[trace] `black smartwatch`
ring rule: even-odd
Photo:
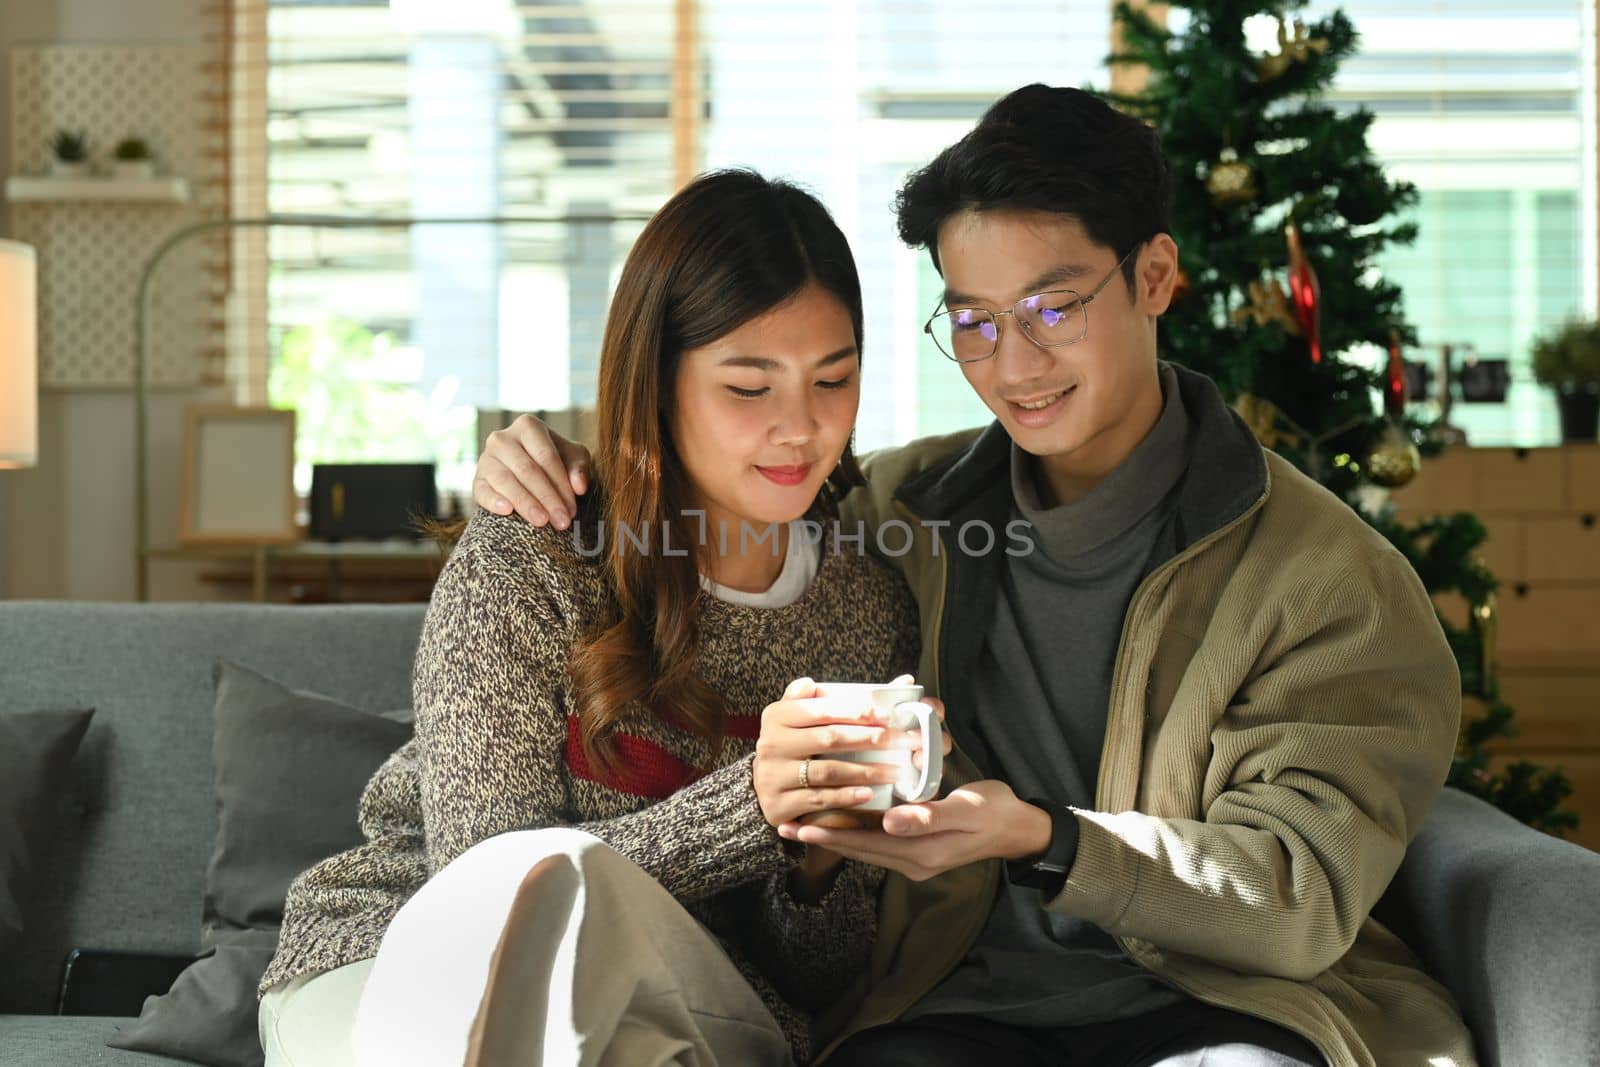
[[[1064,886],[1076,855],[1078,840],[1078,828],[1076,817],[1067,806],[1043,798],[1029,798],[1027,802],[1046,811],[1050,816],[1052,824],[1051,842],[1042,854],[1022,859],[1005,861],[1007,878],[1012,884],[1039,890],[1049,896],[1056,896]]]

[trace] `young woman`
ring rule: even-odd
[[[881,871],[781,840],[774,827],[815,812],[860,803],[894,768],[826,759],[827,752],[915,743],[869,718],[800,712],[810,679],[887,681],[915,664],[918,624],[907,589],[886,568],[824,536],[836,497],[861,478],[849,445],[859,397],[863,313],[859,284],[846,241],[823,207],[805,192],[742,170],[705,175],[674,196],[644,228],[623,268],[603,339],[598,397],[597,485],[565,531],[481,512],[466,527],[434,590],[415,666],[416,734],[368,783],[358,815],[368,842],[305,871],[290,889],[278,952],[260,985],[267,1064],[784,1063],[808,1058],[808,1013],[838,992],[869,954]]]

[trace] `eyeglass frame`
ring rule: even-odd
[[[1145,243],[1141,241],[1128,251],[1087,295],[1080,297],[1075,289],[1052,289],[1030,294],[1020,299],[1009,308],[998,312],[992,312],[982,308],[950,308],[944,305],[942,310],[935,310],[924,324],[924,332],[928,335],[942,355],[949,360],[963,365],[985,361],[994,357],[998,352],[1000,341],[1000,316],[1011,315],[1018,324],[1024,337],[1041,349],[1048,349],[1076,344],[1087,338],[1088,330],[1087,306],[1110,282],[1122,269],[1128,258],[1134,255]],[[1084,311],[1084,332],[1074,340],[1046,343],[1034,337],[1026,322],[1016,316],[1017,308],[1025,302],[1044,296],[1068,293],[1073,296]],[[957,311],[982,311],[990,316],[996,327],[996,335],[988,355],[971,359],[961,359],[946,351],[933,333],[932,324],[937,317],[950,315]],[[942,297],[938,304],[945,305]]]

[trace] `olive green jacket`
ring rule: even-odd
[[[1078,810],[1079,849],[1064,890],[1040,906],[1094,922],[1112,934],[1131,959],[1197,999],[1277,1022],[1316,1044],[1332,1067],[1473,1065],[1472,1041],[1450,996],[1401,941],[1369,916],[1443,784],[1456,741],[1461,706],[1458,671],[1428,596],[1408,562],[1340,500],[1257,443],[1205,377],[1176,368],[1192,429],[1176,515],[1179,550],[1147,575],[1130,600],[1116,661],[1094,810]],[[944,701],[957,745],[947,781],[974,780],[988,759],[981,735],[1003,726],[975,723],[969,687],[980,628],[988,624],[1010,516],[1009,439],[997,423],[984,431],[926,440],[866,458],[869,485],[846,496],[840,518],[847,535],[863,524],[865,546],[899,568],[917,597],[924,639],[919,680]],[[987,861],[920,883],[892,874],[882,892],[878,941],[868,970],[818,1023],[816,1047],[826,1052],[851,1033],[895,1019],[954,969],[983,929],[998,884],[999,863]],[[1060,648],[1072,654],[1070,604],[1063,604]]]

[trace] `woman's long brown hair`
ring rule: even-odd
[[[614,597],[613,611],[578,641],[570,661],[583,750],[593,768],[617,771],[614,734],[635,707],[706,739],[716,760],[725,738],[725,708],[718,694],[694,674],[700,646],[700,573],[711,565],[710,549],[686,510],[695,506],[686,474],[672,444],[673,390],[683,352],[715,341],[794,296],[811,281],[835,296],[849,312],[858,353],[864,337],[860,284],[847,241],[825,209],[811,194],[744,169],[703,174],[672,197],[647,223],[626,259],[609,311],[599,360],[596,465],[600,519],[607,534],[602,558]],[[822,514],[835,515],[837,497],[863,480],[849,445],[816,502]],[[687,556],[642,551],[617,534],[620,530],[651,531],[655,547],[667,527],[674,546],[694,546]],[[594,544],[594,531],[579,530],[586,544]]]

